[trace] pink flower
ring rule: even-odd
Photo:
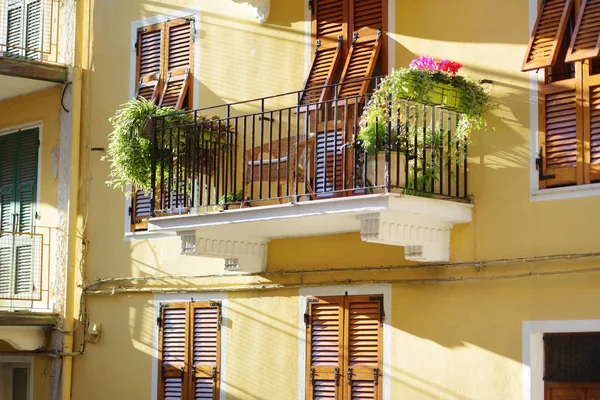
[[[435,61],[433,57],[421,56],[420,56],[416,59],[412,60],[410,64],[409,65],[410,68],[423,69],[428,69],[433,70],[437,69],[437,67]]]

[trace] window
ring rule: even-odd
[[[24,58],[34,60],[41,60],[41,52],[47,52],[49,45],[45,43],[44,36],[46,28],[49,27],[49,22],[50,5],[47,0],[6,0],[6,6],[4,15],[0,16],[0,21],[4,22],[0,26],[3,31],[0,36],[4,45],[3,50],[3,56]]]
[[[305,319],[307,333],[306,400],[327,399],[345,400],[356,399],[382,399],[382,388],[380,382],[382,375],[382,340],[383,296],[353,296],[308,298]]]
[[[537,21],[531,37],[522,71],[540,69],[539,80],[539,154],[537,166],[539,174],[539,187],[544,188],[587,184],[600,182],[600,81],[598,57],[600,53],[600,25],[598,21],[600,17],[600,11],[595,0],[545,0],[540,5]]]
[[[31,364],[23,361],[18,361],[16,359],[9,361],[0,361],[0,392],[3,396],[2,399],[11,400],[29,400],[33,397],[30,391],[30,380]]]
[[[39,235],[21,234],[34,232],[36,209],[39,133],[37,128],[0,136],[0,298],[21,299],[31,299],[36,289],[34,283],[35,266],[42,261],[37,259],[40,239]]]
[[[162,23],[148,26],[138,29],[136,45],[136,80],[138,84],[134,97],[142,97],[155,103],[160,106],[171,107],[177,110],[191,108],[193,99],[191,85],[191,72],[193,68],[193,56],[192,48],[195,35],[194,17],[185,17]],[[134,192],[131,214],[131,231],[143,230],[147,229],[147,220],[150,216],[150,196],[140,190]]]
[[[172,399],[191,400],[208,399],[217,400],[219,396],[221,317],[221,302],[179,302],[177,303],[161,303],[158,323],[160,328],[159,339],[159,378],[158,399],[163,400]]]
[[[595,400],[600,398],[600,333],[557,333],[553,334],[544,334],[544,364],[545,400]]]

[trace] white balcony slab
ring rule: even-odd
[[[264,269],[269,240],[280,238],[318,236],[354,232],[360,232],[363,241],[404,247],[407,259],[428,262],[448,261],[449,257],[450,231],[455,224],[471,223],[472,219],[472,205],[467,203],[389,193],[326,199],[237,209],[220,212],[200,213],[158,217],[149,220],[148,231],[155,233],[177,233],[182,236],[182,253],[226,258],[239,259],[240,270],[254,272]],[[247,256],[255,260],[248,263]],[[241,249],[246,249],[242,255]]]

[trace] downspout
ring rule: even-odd
[[[69,184],[68,195],[66,237],[67,242],[66,271],[66,282],[63,332],[64,330],[61,387],[61,400],[71,400],[73,361],[74,326],[75,308],[75,288],[76,267],[78,262],[77,251],[78,197],[79,193],[80,163],[81,109],[82,97],[82,56],[84,17],[83,0],[75,0],[76,6],[74,53],[72,80],[71,128],[70,143]]]

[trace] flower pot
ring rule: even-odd
[[[448,84],[438,83],[433,85],[432,91],[429,94],[428,104],[453,110],[462,111],[462,94],[460,90]],[[406,82],[400,86],[397,95],[399,98],[403,98],[415,100],[422,97],[416,95],[414,85],[412,82]]]
[[[367,156],[367,186],[383,186],[385,183],[385,166],[386,156],[385,152],[381,151],[374,155]],[[392,152],[390,155],[390,182],[391,186],[405,187],[406,183],[404,169],[405,171],[405,154],[403,153]],[[377,178],[375,175],[375,171],[377,171]]]

